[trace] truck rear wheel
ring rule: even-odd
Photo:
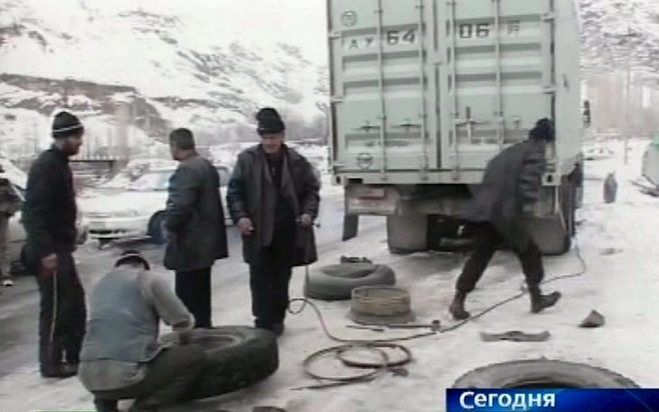
[[[387,241],[390,252],[396,254],[405,254],[427,250],[428,217],[425,215],[407,215],[405,216],[387,216]]]

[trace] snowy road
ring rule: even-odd
[[[241,392],[173,409],[177,411],[224,410],[234,412],[251,412],[253,406],[278,406],[292,412],[444,411],[444,391],[460,376],[472,369],[501,361],[544,357],[586,363],[611,369],[646,387],[659,387],[656,371],[659,367],[659,337],[653,332],[659,327],[657,297],[659,289],[659,200],[640,194],[628,181],[640,174],[641,145],[634,144],[631,165],[622,167],[619,146],[613,145],[617,158],[587,163],[585,205],[578,215],[580,222],[578,244],[588,265],[588,272],[582,277],[554,282],[546,290],[560,289],[564,295],[557,307],[539,315],[529,314],[527,297],[511,303],[456,331],[407,343],[415,356],[407,377],[384,376],[370,383],[316,391],[291,391],[296,387],[315,383],[304,375],[301,365],[306,355],[334,344],[325,337],[311,311],[288,318],[286,334],[280,339],[281,368],[271,379]],[[36,362],[36,295],[32,279],[22,278],[15,290],[0,296],[0,324],[2,352],[0,359],[0,403],[3,412],[42,410],[82,410],[91,408],[91,398],[76,379],[57,381],[40,379]],[[386,249],[383,219],[372,218],[364,222],[359,238],[340,243],[342,199],[337,193],[324,197],[319,240],[322,264],[334,263],[341,255],[366,256],[376,261],[390,264],[397,272],[399,285],[410,290],[413,307],[420,322],[440,319],[445,325],[452,324],[446,309],[452,295],[453,282],[465,258],[460,255],[438,254],[390,255]],[[215,265],[213,315],[215,324],[251,324],[247,271],[240,259],[238,237],[231,231],[231,258]],[[522,280],[517,262],[508,253],[500,253],[467,303],[469,310],[476,312],[517,293]],[[79,253],[80,269],[88,289],[111,263],[116,250],[98,252],[85,246]],[[333,332],[343,337],[374,337],[373,333],[345,328],[349,302],[327,303],[319,303]],[[503,332],[509,330],[532,332],[549,331],[553,336],[545,343],[485,343],[480,340],[479,332]],[[578,272],[581,266],[574,250],[564,256],[546,259],[547,278]],[[616,170],[620,186],[618,203],[602,205],[602,180],[607,172]],[[605,328],[591,330],[579,329],[577,325],[593,308],[603,313],[607,321]],[[292,296],[301,295],[303,275],[298,269],[292,283]],[[159,261],[162,252],[152,247],[144,247],[148,256]]]

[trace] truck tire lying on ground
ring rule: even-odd
[[[278,369],[278,348],[275,336],[267,330],[241,326],[223,326],[210,329],[195,329],[190,343],[194,343],[203,347],[207,357],[206,362],[207,366],[199,377],[193,382],[188,398],[197,399],[217,396],[245,388],[266,378],[273,374]]]
[[[634,382],[623,376],[605,369],[582,364],[551,360],[534,360],[514,361],[491,365],[473,370],[462,376],[454,383],[453,388],[549,388],[639,388]]]
[[[325,266],[316,271],[311,272],[305,282],[304,293],[306,297],[315,299],[326,300],[350,300],[352,289],[363,286],[393,286],[396,282],[395,273],[391,268],[385,265],[377,265],[370,263],[344,263],[333,265]]]

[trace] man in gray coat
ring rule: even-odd
[[[255,326],[270,330],[277,335],[282,335],[284,328],[284,320],[289,299],[289,285],[292,266],[307,265],[317,260],[312,224],[318,213],[319,205],[319,182],[310,163],[301,155],[284,144],[285,126],[276,109],[264,108],[257,112],[258,132],[262,139],[261,143],[240,153],[230,181],[227,193],[227,201],[231,216],[241,232],[243,239],[243,254],[245,262],[250,265],[250,285],[252,297],[252,311],[255,318]]]
[[[90,316],[81,354],[79,378],[83,384],[94,396],[94,402],[98,412],[117,412],[117,401],[121,399],[136,399],[130,412],[147,411],[156,411],[158,407],[175,403],[185,398],[188,389],[204,368],[205,354],[199,345],[188,344],[194,323],[194,318],[172,291],[166,280],[150,272],[150,264],[136,251],[126,251],[120,256],[113,269],[99,281],[93,290],[90,301]],[[167,345],[158,342],[159,324],[161,319],[179,335]]]
[[[176,272],[175,290],[178,295],[195,317],[196,327],[211,328],[211,268],[215,260],[228,257],[225,220],[220,193],[220,182],[217,170],[209,161],[199,156],[195,149],[194,137],[188,129],[181,128],[170,132],[170,146],[172,157],[181,163],[170,180],[166,214],[166,227],[168,234],[165,262],[167,268]]]
[[[530,132],[528,140],[509,147],[492,159],[487,166],[482,184],[467,209],[465,217],[471,223],[478,240],[475,251],[466,263],[456,285],[456,293],[449,309],[456,321],[466,319],[471,315],[465,309],[464,305],[466,297],[475,287],[496,250],[503,245],[509,247],[517,256],[521,263],[531,298],[531,311],[535,314],[555,304],[560,297],[559,291],[544,296],[539,289],[544,275],[541,253],[529,232],[523,220],[523,209],[538,201],[542,176],[546,168],[545,159],[546,144],[554,140],[554,130],[552,122],[546,118],[538,121]]]

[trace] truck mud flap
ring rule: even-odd
[[[351,239],[357,236],[358,232],[359,224],[359,215],[344,215],[342,241],[346,241]]]

